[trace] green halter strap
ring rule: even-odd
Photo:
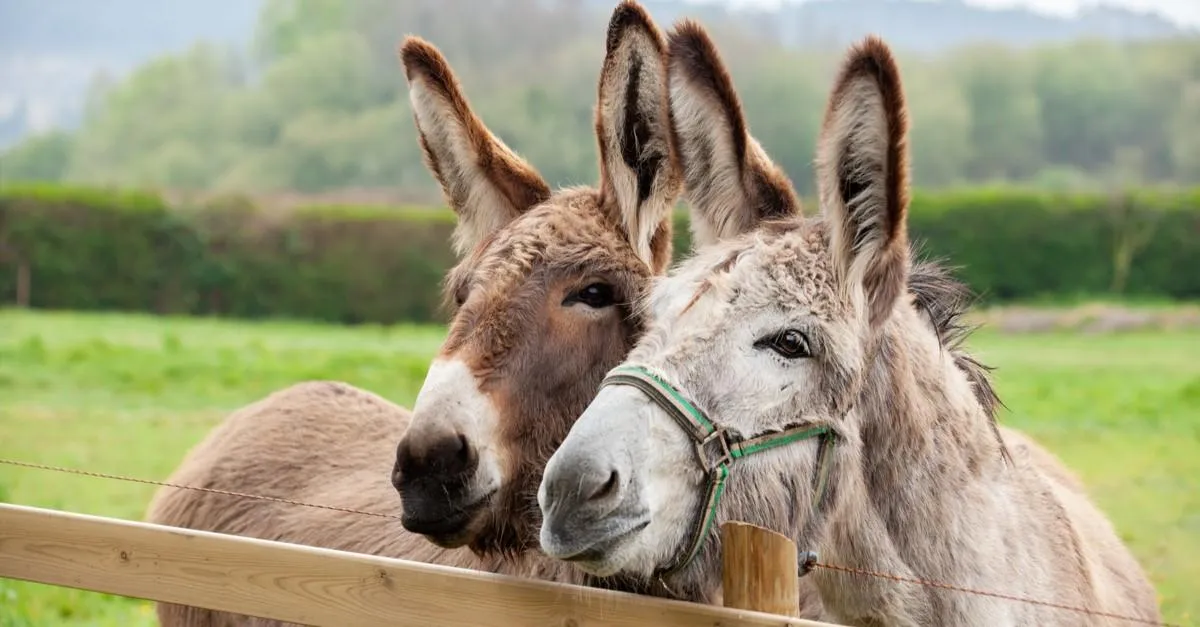
[[[600,386],[626,385],[636,388],[669,414],[693,441],[698,462],[706,474],[707,496],[692,525],[689,544],[673,563],[659,572],[659,578],[683,568],[697,555],[713,524],[731,464],[741,458],[788,444],[816,437],[820,439],[813,507],[819,507],[826,489],[835,439],[832,429],[827,426],[800,426],[777,432],[770,432],[747,439],[731,436],[726,428],[713,422],[694,404],[664,379],[643,366],[623,365],[609,371]]]

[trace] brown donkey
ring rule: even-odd
[[[601,167],[599,188],[569,188],[552,193],[537,173],[486,129],[471,110],[448,64],[433,46],[417,38],[407,39],[400,52],[425,159],[458,217],[453,244],[461,259],[444,284],[455,308],[447,339],[428,375],[412,413],[369,393],[338,382],[296,384],[232,414],[189,454],[171,478],[171,482],[402,516],[404,521],[170,488],[160,489],[148,513],[152,522],[532,577],[647,592],[645,588],[591,578],[536,551],[539,522],[536,491],[545,462],[592,397],[603,374],[622,360],[640,332],[640,319],[629,305],[670,260],[670,214],[679,194],[680,175],[669,131],[664,37],[635,2],[621,2],[611,17],[595,115]],[[162,625],[274,625],[279,623],[162,603],[158,606]],[[716,601],[719,591],[690,593],[692,597]],[[394,459],[393,477],[404,504],[387,480]],[[807,612],[819,612],[819,604],[809,602]]]
[[[670,259],[670,216],[681,186],[669,130],[664,39],[640,6],[631,2],[619,5],[610,21],[605,59],[599,83],[596,125],[601,167],[599,188],[566,188],[553,194],[535,171],[490,134],[470,110],[445,61],[427,44],[412,40],[401,51],[425,159],[460,219],[454,245],[464,255],[445,281],[456,308],[445,340],[416,399],[410,424],[395,449],[392,480],[404,507],[403,527],[446,548],[468,547],[478,554],[520,554],[536,546],[536,489],[544,463],[576,417],[570,411],[587,405],[605,370],[622,360],[641,328],[628,306],[654,275],[662,273]]]
[[[816,164],[822,214],[805,219],[763,192],[765,156],[744,134],[730,84],[703,29],[684,22],[670,36],[671,108],[687,191],[713,242],[654,286],[645,302],[646,328],[626,363],[608,375],[600,391],[547,464],[539,495],[544,521],[540,541],[548,554],[574,560],[597,576],[663,577],[678,589],[704,589],[720,582],[718,523],[739,519],[782,531],[829,564],[1085,608],[1089,613],[819,568],[811,574],[825,609],[836,621],[856,625],[1128,625],[1112,615],[1159,621],[1155,591],[1140,566],[1070,472],[1026,437],[995,425],[996,402],[982,367],[957,345],[966,333],[953,322],[962,311],[961,286],[927,266],[913,263],[907,235],[907,121],[899,73],[887,45],[872,36],[852,49],[840,70],[826,114]],[[782,218],[753,227],[767,213]]]

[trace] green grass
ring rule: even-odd
[[[409,406],[444,333],[439,327],[342,328],[295,323],[255,323],[117,315],[89,315],[0,311],[0,456],[155,479],[167,477],[186,451],[229,411],[294,382],[317,378],[344,380]],[[1167,620],[1189,625],[1200,615],[1200,331],[1089,336],[1060,334],[1012,336],[978,333],[971,342],[985,362],[995,366],[998,389],[1009,409],[1001,420],[1032,434],[1083,477],[1093,495],[1156,581]],[[155,625],[152,605],[142,601],[0,579],[0,627]],[[0,500],[140,520],[154,487],[149,486],[0,466]]]

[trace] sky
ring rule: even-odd
[[[1200,28],[1200,0],[1105,0],[1104,4],[1143,11],[1150,10],[1182,24]],[[966,3],[978,6],[999,7],[1023,6],[1044,13],[1062,15],[1070,15],[1078,11],[1081,6],[1093,6],[1100,3],[1095,0],[965,0]],[[782,0],[723,0],[729,5],[777,5]]]

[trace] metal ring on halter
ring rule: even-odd
[[[817,563],[818,559],[818,554],[814,551],[805,551],[800,555],[798,560],[799,564],[798,572],[798,576],[802,578],[803,577],[811,572]]]

